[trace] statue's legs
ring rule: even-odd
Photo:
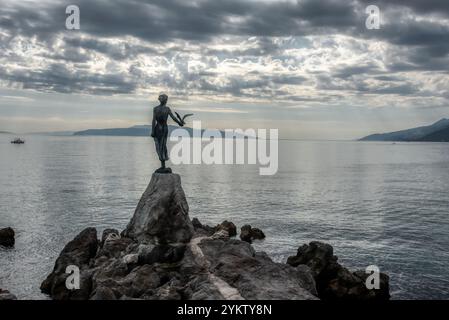
[[[166,144],[167,142],[167,137],[166,135],[162,135],[160,136],[156,136],[154,140],[155,142],[156,149],[159,159],[161,163],[161,167],[155,171],[158,173],[170,173],[172,172],[170,168],[166,168],[165,163],[169,158],[168,156],[168,152]]]

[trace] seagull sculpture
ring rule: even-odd
[[[193,115],[192,113],[188,114],[187,114],[182,117],[175,111],[175,113],[178,119],[181,123],[185,124],[185,121],[184,120],[188,117]]]

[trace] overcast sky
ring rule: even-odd
[[[353,139],[373,132],[393,130],[433,122],[449,115],[449,4],[447,0],[308,0],[288,1],[198,0],[127,0],[33,1],[1,0],[0,11],[0,130],[20,132],[122,127],[148,123],[159,92],[169,94],[169,105],[182,113],[191,112],[209,128],[278,128],[282,138],[319,139]],[[67,30],[65,7],[74,3],[80,8],[81,30]],[[378,5],[381,11],[380,30],[368,30],[365,25],[367,5]]]

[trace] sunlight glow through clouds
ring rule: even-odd
[[[236,123],[243,116],[254,119],[262,114],[266,119],[260,122],[274,128],[283,127],[285,132],[303,134],[290,120],[318,122],[333,116],[345,130],[337,128],[332,137],[347,137],[352,126],[355,138],[359,131],[353,121],[372,121],[372,112],[377,112],[379,118],[396,118],[398,129],[417,123],[426,123],[449,115],[449,10],[443,11],[437,0],[422,12],[415,1],[387,4],[381,0],[383,23],[381,30],[366,30],[364,9],[368,0],[340,1],[333,0],[263,1],[236,1],[225,3],[208,0],[190,2],[169,0],[160,2],[113,0],[105,2],[80,0],[81,29],[75,32],[65,30],[64,25],[66,1],[33,1],[21,2],[6,0],[0,13],[0,90],[13,90],[8,96],[33,96],[34,101],[16,98],[17,104],[11,104],[13,99],[0,96],[0,118],[26,115],[30,128],[33,116],[61,119],[61,130],[74,118],[88,116],[83,110],[90,109],[94,120],[125,117],[125,123],[143,123],[145,113],[156,103],[159,92],[167,92],[170,103],[182,110],[189,108],[214,123],[234,117]],[[38,119],[34,128],[46,132],[43,120]],[[360,116],[354,117],[354,110],[359,110]],[[311,108],[314,112],[313,119],[309,119]],[[222,115],[213,121],[212,114]]]

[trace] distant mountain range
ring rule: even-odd
[[[444,118],[436,122],[431,125],[418,127],[404,130],[386,133],[378,134],[373,134],[359,139],[359,141],[418,141],[441,142],[449,142],[449,119]]]
[[[53,132],[33,132],[28,134],[32,134],[43,135],[54,136],[70,136],[74,135],[74,131],[55,131]]]
[[[137,125],[127,128],[120,128],[98,129],[90,129],[82,131],[74,132],[73,135],[78,136],[150,136],[151,130],[151,125]],[[181,128],[177,126],[168,125],[169,135],[171,134],[173,130]],[[187,127],[181,127],[186,130],[187,130],[190,136],[193,136],[194,129]],[[247,136],[242,135],[238,134],[234,134],[236,138],[247,138]],[[224,131],[220,131],[221,135],[224,137],[225,134]],[[200,134],[202,135],[205,130],[206,129],[202,129]]]
[[[149,136],[150,134],[151,126],[147,125],[138,125],[140,126],[135,126],[127,128],[119,128],[97,129],[91,129],[80,131],[74,132],[73,135],[78,136]],[[170,131],[174,129],[174,126],[169,126]]]
[[[150,136],[151,130],[151,125],[137,125],[127,128],[119,128],[97,129],[90,129],[82,131],[74,132],[73,135],[78,136]],[[181,128],[177,126],[168,125],[169,136],[173,130]],[[183,127],[183,129],[187,130],[192,137],[193,134],[193,128]],[[201,133],[205,131],[201,130]]]

